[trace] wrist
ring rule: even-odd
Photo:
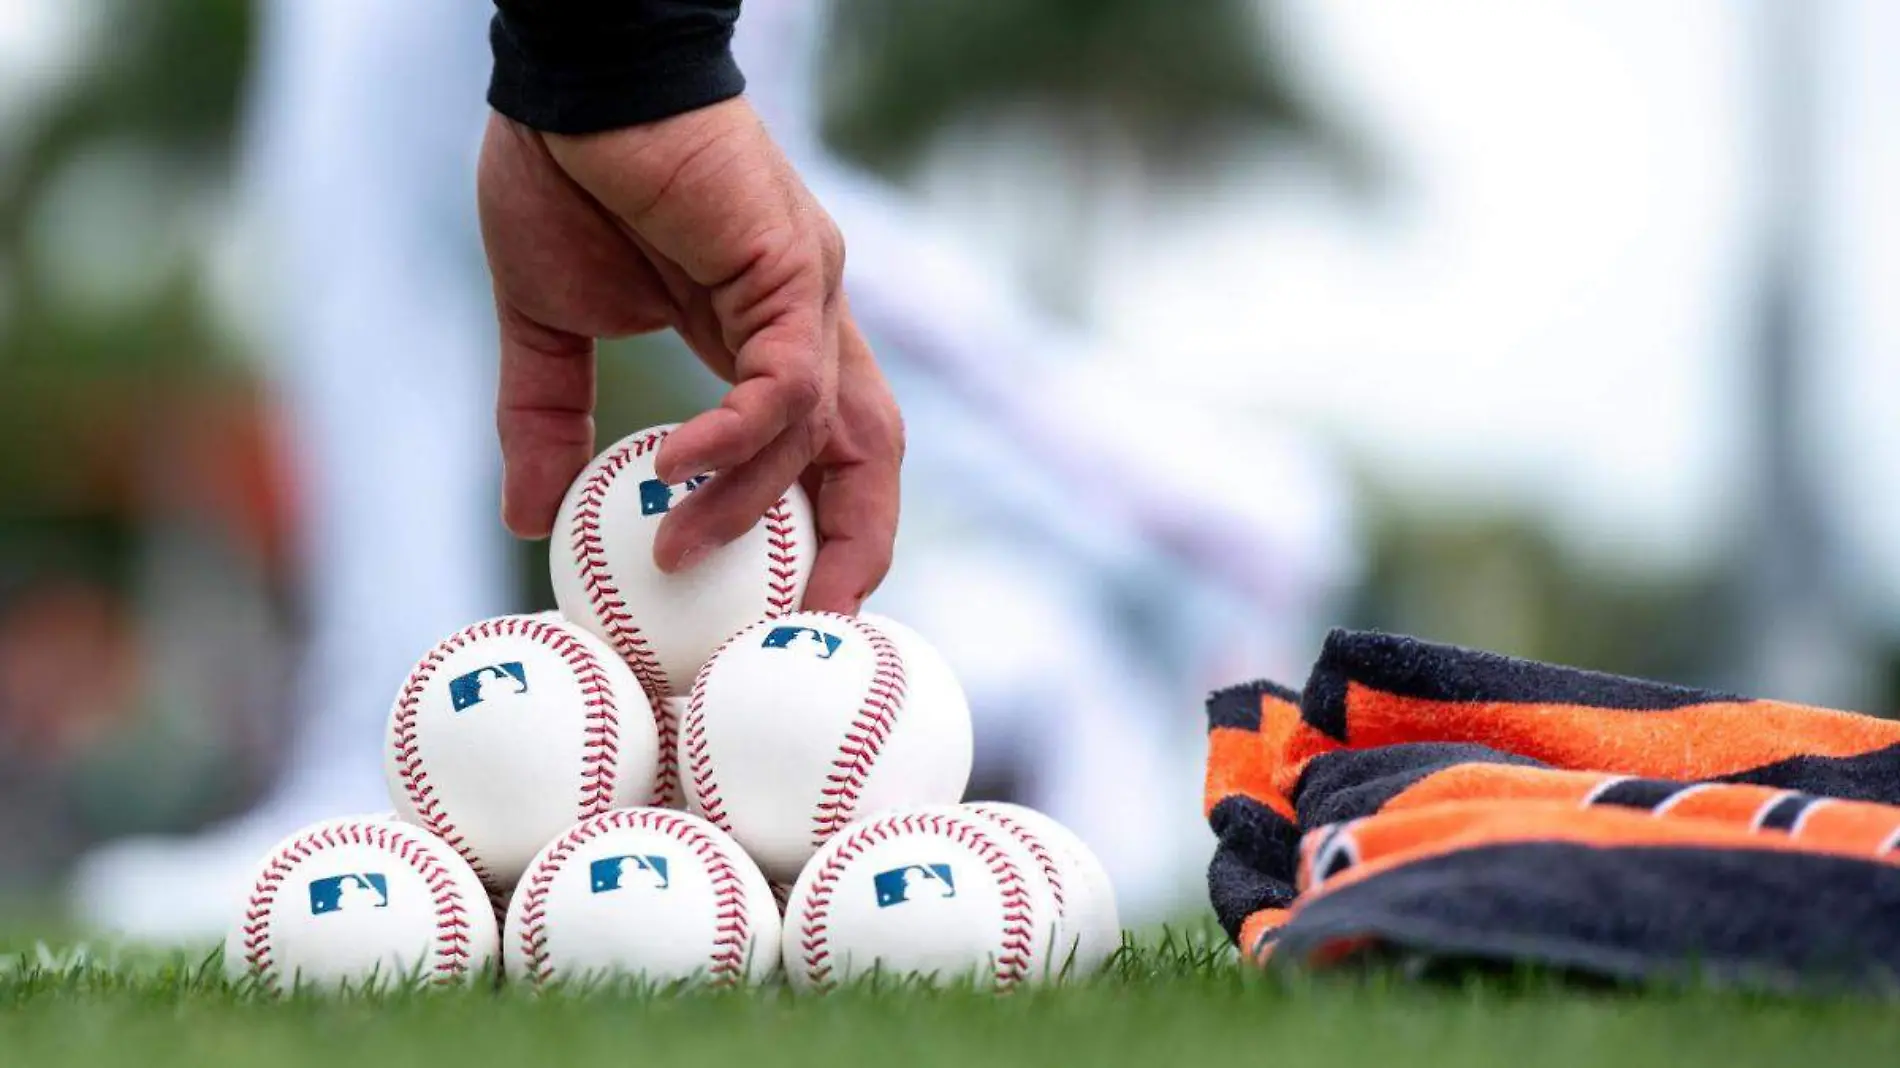
[[[737,0],[496,0],[497,12],[490,30],[495,63],[488,101],[502,115],[545,133],[584,134],[659,120],[737,96],[745,86],[729,46],[739,7]]]

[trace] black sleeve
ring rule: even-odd
[[[661,119],[737,96],[745,86],[729,46],[740,0],[496,0],[497,12],[490,27],[494,62],[488,101],[497,112],[533,128],[551,133],[586,134]]]

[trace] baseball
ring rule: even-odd
[[[1080,977],[1094,974],[1121,945],[1121,930],[1113,886],[1098,858],[1076,834],[1049,816],[1019,805],[1000,802],[974,802],[961,807],[995,821],[1029,850],[1049,882],[1058,917],[1055,951],[1049,964],[1053,976]]]
[[[496,897],[512,887],[530,860],[555,836],[579,820],[619,807],[649,802],[656,792],[657,734],[654,715],[629,669],[598,639],[573,624],[530,616],[505,616],[475,624],[447,638],[421,659],[401,688],[390,714],[385,757],[391,796],[400,818],[430,830],[458,851]]]
[[[345,984],[375,986],[404,982],[412,977],[440,982],[457,982],[490,975],[497,948],[497,932],[485,891],[472,870],[448,845],[419,828],[380,820],[338,819],[311,825],[283,840],[261,861],[241,917],[225,941],[225,970],[234,981],[250,975],[273,993],[306,985],[329,987]]]
[[[651,560],[655,533],[668,511],[705,481],[703,477],[672,487],[655,479],[654,459],[671,426],[662,426],[631,434],[595,458],[573,482],[557,514],[549,551],[552,586],[562,613],[609,643],[630,666],[653,700],[688,694],[697,672],[720,643],[748,622],[792,613],[801,603],[817,543],[811,507],[803,490],[795,484],[753,529],[678,574],[662,574]]]
[[[917,700],[931,699],[963,709],[967,718],[968,703],[966,695],[952,668],[938,649],[913,628],[887,616],[869,612],[859,612],[857,619],[881,632],[896,646],[904,664],[908,689],[917,694]]]
[[[954,806],[932,806],[890,812],[846,827],[822,848],[796,882],[786,909],[783,956],[790,981],[800,989],[823,990],[867,974],[926,977],[938,981],[972,980],[979,986],[1008,990],[1046,973],[1055,934],[1056,908],[1041,866],[1020,841],[989,818]]]
[[[625,976],[656,983],[693,979],[726,984],[763,980],[777,970],[780,946],[780,916],[765,878],[730,837],[699,817],[660,808],[614,810],[585,820],[549,844],[530,865],[507,913],[503,954],[508,976],[533,982],[586,981]]]
[[[687,805],[736,838],[772,880],[791,880],[825,841],[858,816],[904,805],[951,803],[960,800],[972,767],[970,710],[946,667],[912,634],[901,644],[871,623],[834,614],[805,612],[756,623],[738,632],[711,657],[697,679],[681,725],[680,762]]]

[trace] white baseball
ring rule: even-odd
[[[497,930],[485,891],[472,870],[448,845],[424,831],[395,821],[347,819],[325,821],[302,829],[276,845],[259,865],[246,905],[224,945],[225,970],[235,980],[251,975],[273,993],[305,985],[332,987],[343,984],[381,987],[417,978],[446,983],[492,976],[497,947]]]
[[[649,802],[657,788],[657,733],[654,716],[630,670],[598,639],[574,624],[531,616],[505,616],[472,625],[439,643],[414,667],[391,709],[385,754],[391,796],[399,816],[438,835],[458,851],[497,898],[510,888],[536,852],[576,821],[614,808]]]
[[[956,802],[967,785],[972,755],[970,712],[959,687],[872,624],[840,615],[804,612],[747,626],[716,652],[697,678],[681,727],[680,762],[687,805],[733,835],[773,880],[791,880],[829,837],[859,816],[898,806]]]
[[[654,536],[666,512],[701,482],[669,487],[655,479],[654,460],[672,425],[631,434],[595,458],[572,483],[556,515],[549,556],[553,588],[562,613],[612,644],[654,699],[686,695],[698,670],[722,641],[748,622],[791,613],[801,603],[817,545],[811,506],[803,490],[795,485],[742,537],[713,551],[682,573],[661,573],[652,561]]]
[[[881,632],[896,646],[904,663],[908,690],[917,695],[915,700],[931,700],[961,709],[967,720],[969,707],[966,694],[949,663],[939,650],[914,629],[888,616],[869,612],[859,612],[857,619]]]
[[[1113,885],[1098,858],[1075,833],[1047,815],[1023,806],[1000,802],[973,802],[961,806],[996,822],[1023,844],[1036,859],[1051,887],[1059,919],[1054,955],[1049,963],[1053,975],[1081,977],[1094,974],[1121,945],[1121,929]]]
[[[656,983],[690,979],[726,984],[763,980],[778,969],[781,919],[766,880],[730,837],[697,816],[659,808],[618,809],[585,820],[551,843],[530,865],[507,913],[503,955],[509,977],[535,982],[580,981],[626,976]]]
[[[1020,841],[988,818],[951,805],[896,810],[852,825],[833,837],[800,875],[786,908],[783,955],[788,977],[798,988],[822,990],[867,974],[927,977],[937,981],[970,981],[1003,990],[1036,980],[1046,972],[1055,934],[1056,909],[1040,865]]]

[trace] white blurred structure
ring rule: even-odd
[[[446,633],[504,610],[511,585],[498,509],[499,458],[493,430],[494,327],[474,221],[474,170],[488,66],[484,12],[462,0],[413,0],[394,6],[371,0],[273,0],[266,4],[246,151],[249,209],[273,260],[270,281],[246,294],[269,309],[255,320],[289,416],[302,486],[310,644],[296,692],[284,695],[299,729],[280,785],[254,812],[188,840],[138,839],[108,845],[83,861],[72,887],[79,919],[103,928],[160,941],[214,936],[230,921],[247,872],[276,839],[313,820],[388,808],[380,748],[391,698],[414,661]]]

